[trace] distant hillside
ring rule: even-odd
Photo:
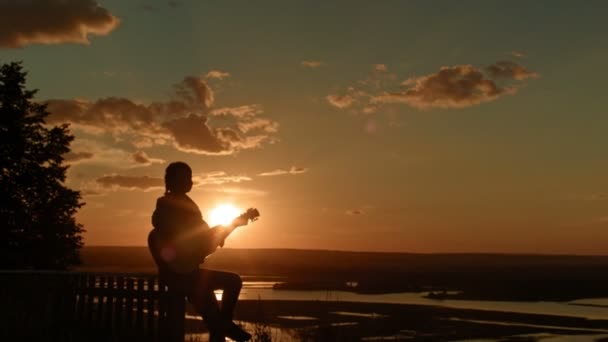
[[[284,289],[301,290],[345,290],[372,293],[438,291],[445,297],[447,291],[459,291],[449,297],[465,299],[518,300],[570,300],[578,298],[608,297],[608,256],[525,255],[475,254],[422,254],[351,252],[314,250],[264,249],[220,249],[205,261],[205,267],[236,272],[246,277],[279,276],[286,282],[278,286]],[[85,247],[82,252],[84,264],[80,269],[91,271],[134,272],[155,272],[155,266],[146,247]]]
[[[215,254],[206,259],[205,266],[230,270],[245,274],[271,274],[275,275],[292,274],[296,272],[333,272],[337,271],[390,272],[442,271],[493,269],[508,269],[553,268],[608,267],[608,256],[529,255],[487,254],[421,254],[399,253],[354,252],[315,250],[268,249],[219,249]],[[89,270],[128,271],[155,271],[155,265],[146,247],[109,247],[93,246],[82,248],[83,265],[79,268]]]

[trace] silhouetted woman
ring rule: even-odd
[[[237,341],[247,341],[252,337],[232,321],[233,314],[242,285],[240,276],[233,273],[198,268],[205,255],[213,253],[219,244],[211,239],[210,228],[203,219],[199,207],[185,194],[192,189],[192,169],[184,162],[173,162],[166,168],[165,179],[165,195],[157,199],[156,208],[152,217],[156,240],[148,243],[155,246],[153,254],[159,268],[159,275],[168,280],[170,287],[184,292],[190,301],[201,314],[209,327],[211,341],[223,341],[225,336]],[[223,290],[221,309],[215,295],[214,290]]]

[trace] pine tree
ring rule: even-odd
[[[74,217],[78,209],[84,205],[79,192],[70,189],[64,185],[68,166],[63,165],[63,155],[70,150],[69,145],[74,138],[69,132],[68,125],[50,127],[45,124],[45,119],[49,114],[46,105],[33,101],[37,90],[29,90],[25,88],[26,74],[20,62],[0,65],[0,265],[1,269],[31,268],[38,269],[63,269],[80,263],[79,250],[83,244],[81,235],[84,231],[81,225],[77,223]]]

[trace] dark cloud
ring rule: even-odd
[[[71,151],[63,155],[66,162],[73,163],[75,163],[84,160],[93,158],[94,154],[90,152],[75,152]]]
[[[538,74],[527,69],[512,61],[500,61],[484,68],[480,68],[470,65],[445,66],[440,68],[438,72],[423,76],[410,78],[401,82],[399,91],[390,91],[384,90],[394,85],[394,76],[380,78],[388,68],[383,64],[374,65],[375,76],[380,79],[371,79],[358,82],[357,86],[348,87],[345,95],[330,95],[325,98],[333,106],[342,109],[357,105],[355,109],[368,114],[377,111],[379,105],[391,103],[402,103],[418,109],[443,108],[463,108],[495,100],[502,96],[516,93],[521,87],[523,81],[530,79],[537,78]]]
[[[164,179],[156,177],[142,176],[127,176],[115,174],[100,177],[95,180],[96,186],[87,188],[87,191],[105,192],[109,189],[141,190],[145,191],[162,188],[164,187]],[[239,183],[247,181],[251,181],[251,178],[243,175],[230,175],[223,171],[215,171],[192,176],[194,187],[213,185],[221,185],[231,183]]]
[[[170,144],[183,151],[204,154],[230,154],[239,150],[261,147],[262,143],[275,141],[272,135],[278,131],[278,123],[272,120],[260,117],[262,110],[259,105],[249,105],[237,107],[211,108],[214,101],[213,92],[203,79],[190,76],[185,78],[174,87],[175,96],[173,100],[148,104],[138,104],[129,99],[115,97],[103,98],[93,102],[78,100],[47,100],[47,107],[50,113],[46,121],[50,124],[68,122],[79,128],[94,134],[109,134],[117,138],[126,138],[139,148]]]
[[[47,109],[52,114],[47,117],[47,123],[56,123],[67,122],[111,130],[123,131],[126,130],[151,130],[151,126],[154,122],[157,115],[149,106],[137,104],[128,99],[122,98],[111,97],[109,98],[103,98],[94,102],[88,102],[76,100],[51,100],[47,101]],[[159,127],[155,127],[156,132]]]
[[[181,101],[189,106],[189,110],[204,110],[210,108],[214,102],[214,96],[213,92],[206,82],[199,77],[191,76],[187,76],[178,84],[174,86],[176,94]]]
[[[89,35],[106,35],[116,28],[120,21],[106,9],[98,5],[95,0],[26,0],[20,1],[16,0],[0,1],[0,47],[11,48],[17,48],[32,44],[51,44],[72,43],[89,44]]]
[[[105,188],[121,188],[135,190],[133,189],[145,190],[149,190],[164,187],[164,180],[161,178],[157,178],[146,176],[133,176],[111,175],[96,178],[96,182],[100,185]]]
[[[260,173],[259,176],[274,176],[290,174],[293,175],[305,173],[309,170],[309,169],[300,167],[293,166],[289,169],[276,169],[272,171]]]
[[[175,146],[182,151],[205,154],[229,154],[233,152],[233,142],[237,142],[242,139],[237,132],[229,128],[223,129],[214,129],[207,124],[208,118],[202,115],[190,114],[189,116],[168,121],[164,125],[175,139]]]
[[[374,97],[371,103],[404,103],[417,108],[461,108],[493,100],[503,94],[508,93],[509,89],[500,87],[492,80],[486,77],[483,72],[471,65],[460,65],[451,67],[443,67],[435,74],[409,79],[402,83],[407,88],[402,92],[387,93]]]

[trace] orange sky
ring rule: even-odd
[[[36,99],[49,102],[49,124],[70,123],[76,137],[69,155],[68,185],[82,191],[86,205],[77,215],[84,228],[86,245],[144,245],[156,199],[163,194],[162,177],[167,163],[180,160],[191,164],[196,185],[191,194],[205,216],[218,204],[231,203],[241,208],[258,207],[263,215],[259,222],[242,229],[228,241],[227,247],[328,249],[421,252],[471,252],[605,254],[608,235],[608,159],[606,155],[608,118],[605,114],[604,66],[607,59],[605,2],[505,3],[476,2],[471,8],[454,3],[340,1],[292,4],[269,2],[265,5],[194,2],[128,2],[111,0],[99,2],[99,7],[84,7],[68,11],[59,3],[5,5],[14,20],[10,30],[0,31],[0,61],[22,60],[28,74],[28,86],[40,89]],[[38,13],[54,13],[60,25],[53,29],[30,18]]]

